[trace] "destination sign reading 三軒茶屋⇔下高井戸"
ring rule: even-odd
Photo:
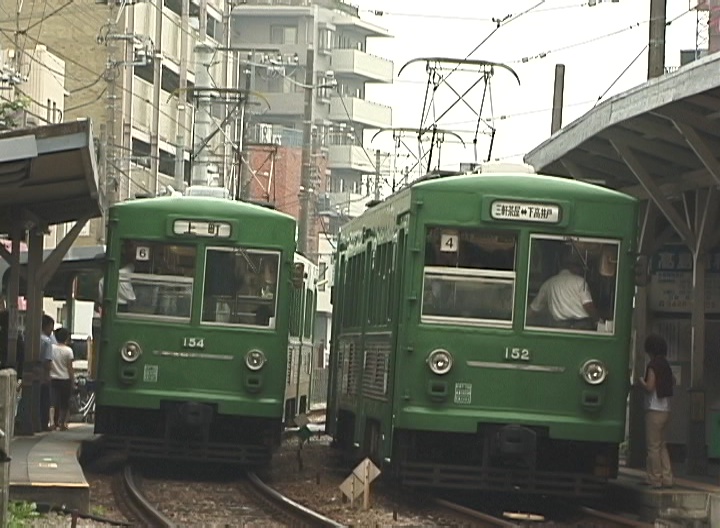
[[[177,235],[183,235],[203,237],[214,238],[229,238],[231,235],[231,225],[227,222],[195,221],[197,220],[175,220],[173,224],[173,233]]]
[[[498,220],[507,220],[533,222],[548,223],[558,223],[560,220],[560,208],[558,205],[538,203],[503,201],[494,201],[491,205],[491,218]]]

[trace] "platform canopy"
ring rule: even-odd
[[[560,130],[525,156],[525,161],[539,172],[574,178],[601,184],[644,198],[654,194],[672,199],[684,191],[720,184],[720,164],[715,153],[720,153],[720,54],[713,54],[616,96],[599,104],[583,116]]]
[[[50,225],[73,221],[83,217],[98,217],[102,214],[91,123],[88,119],[66,123],[0,133],[0,234],[7,234],[14,222],[24,217],[36,224]]]

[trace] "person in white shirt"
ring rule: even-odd
[[[597,328],[598,316],[588,284],[582,275],[583,266],[571,255],[567,255],[563,259],[560,272],[543,283],[537,295],[530,305],[530,310],[535,313],[547,312],[550,316],[550,325],[555,327],[592,330]]]
[[[134,271],[134,263],[130,262],[119,269],[118,276],[117,305],[117,312],[128,312],[131,304],[136,300],[135,292],[131,280],[131,275]],[[100,278],[98,285],[100,303],[102,303],[104,282],[104,278]]]
[[[55,332],[55,337],[58,343],[53,346],[53,355],[50,370],[50,377],[54,403],[54,428],[57,430],[68,430],[67,424],[69,413],[70,400],[74,383],[74,376],[73,363],[74,355],[73,351],[69,345],[71,341],[70,336],[70,332],[65,328],[58,328]]]

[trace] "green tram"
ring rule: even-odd
[[[285,425],[289,426],[293,425],[293,419],[298,415],[307,413],[309,409],[311,388],[311,380],[315,347],[314,334],[314,324],[317,305],[317,298],[318,266],[300,254],[295,254],[295,264],[301,266],[304,271],[301,285],[292,292],[290,302],[289,342],[285,402]]]
[[[437,177],[429,176],[376,205],[341,228],[336,255],[327,429],[333,440],[350,458],[368,457],[406,486],[594,496],[603,492],[607,479],[617,477],[619,445],[624,437],[636,254],[637,201],[624,194],[578,181],[531,174],[528,165],[520,169],[488,164],[477,174]],[[583,317],[555,317],[568,292],[593,300]],[[545,281],[559,274],[562,288],[550,294]],[[571,280],[566,277],[568,265],[576,267]]]
[[[297,315],[291,317],[290,300],[315,286],[308,282],[309,261],[295,263],[296,223],[292,217],[254,204],[207,197],[164,197],[123,202],[109,210],[107,249],[108,262],[102,290],[102,323],[97,375],[98,387],[95,432],[103,434],[107,449],[119,449],[136,456],[258,464],[266,463],[280,440],[287,400],[308,399],[288,379],[305,380],[295,372],[301,365],[288,360],[289,333]]]

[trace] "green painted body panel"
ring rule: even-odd
[[[147,199],[121,203],[109,210],[107,277],[116,277],[122,238],[196,245],[196,269],[190,322],[133,319],[116,316],[114,303],[117,293],[117,281],[111,280],[106,284],[103,305],[102,337],[98,365],[98,405],[104,406],[159,409],[162,401],[191,401],[216,404],[219,414],[280,418],[282,414],[287,362],[289,312],[285,307],[291,291],[291,279],[296,227],[294,219],[284,214],[247,203],[211,198],[181,197]],[[276,250],[281,252],[275,329],[200,324],[200,309],[202,298],[205,250],[207,246],[241,246],[254,249]],[[172,235],[172,218],[230,222],[233,228],[229,239],[213,239]],[[245,366],[244,356],[250,349],[261,349],[267,357],[267,364],[256,374]],[[144,353],[134,363],[127,363],[120,358],[120,349],[127,340],[138,341]],[[184,338],[203,338],[203,349],[183,348]],[[251,377],[255,383],[251,388],[247,383]],[[129,376],[133,381],[123,381]]]
[[[624,434],[629,372],[637,222],[637,200],[622,193],[572,180],[537,175],[491,174],[437,178],[414,184],[343,226],[338,243],[337,264],[375,248],[382,242],[397,240],[403,228],[407,236],[406,250],[398,255],[394,265],[403,272],[386,339],[391,351],[387,367],[387,391],[382,397],[367,394],[365,355],[372,340],[366,317],[360,325],[342,329],[342,313],[334,313],[327,428],[334,434],[339,412],[348,412],[355,416],[354,442],[362,444],[366,419],[378,420],[384,437],[379,455],[391,457],[393,433],[399,429],[476,433],[480,424],[515,424],[546,427],[551,438],[581,441],[621,442]],[[474,227],[518,234],[513,323],[506,328],[420,323],[426,227],[439,225],[445,227]],[[531,234],[584,236],[620,240],[614,334],[566,334],[524,328]],[[563,210],[557,225],[492,219],[489,206],[494,199],[559,204]],[[552,371],[540,371],[468,365],[468,361],[483,364],[506,364],[505,347],[529,349],[530,359],[526,364]],[[603,360],[610,374],[603,384],[591,387],[580,377],[580,368],[587,359]],[[453,353],[454,366],[446,376],[434,375],[425,363],[430,351],[441,347]],[[341,302],[342,266],[336,266],[334,311]],[[455,403],[456,383],[462,388],[472,387],[470,403]],[[432,385],[439,389],[445,387],[447,398],[437,399],[429,392]],[[359,299],[365,314],[377,308],[368,298]],[[359,355],[353,366],[347,363],[352,346]]]

